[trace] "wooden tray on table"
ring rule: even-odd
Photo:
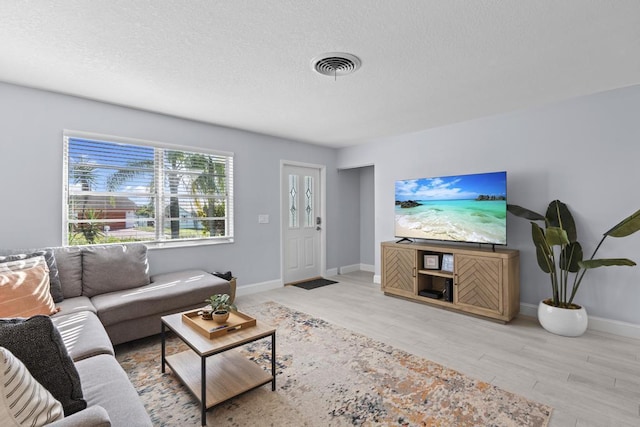
[[[182,319],[183,323],[187,324],[203,336],[210,339],[219,336],[224,335],[235,330],[244,329],[256,325],[256,319],[237,311],[229,311],[229,318],[223,323],[217,323],[212,320],[204,320],[198,313],[203,309],[196,309],[182,314]]]

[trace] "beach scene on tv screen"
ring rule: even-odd
[[[395,235],[399,237],[498,244],[506,244],[506,171],[489,173],[442,177],[414,179],[396,181],[395,194]]]

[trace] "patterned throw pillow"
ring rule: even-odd
[[[29,317],[40,314],[45,315],[50,315],[58,312],[49,291],[49,271],[43,256],[23,260],[0,263],[0,294],[2,298],[0,302],[0,317],[10,318],[15,317]]]
[[[40,384],[33,378],[23,363],[7,349],[0,347],[0,425],[5,426],[15,425],[39,427],[64,418],[62,405]]]
[[[0,255],[0,263],[10,262],[11,261],[22,260],[39,256],[44,256],[49,269],[50,285],[50,292],[55,303],[58,303],[64,300],[60,278],[54,253],[52,249],[44,249],[42,250],[38,250],[26,253],[19,253],[8,255]]]

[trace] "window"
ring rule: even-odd
[[[171,242],[202,241],[233,241],[233,154],[197,149],[185,149],[164,144],[115,137],[99,136],[70,131],[64,133],[63,234],[63,245],[83,245],[125,242],[144,242],[160,244]]]
[[[300,222],[299,218],[300,214],[299,205],[299,181],[302,180],[304,184],[304,201],[304,212],[302,213],[304,220],[304,227],[316,227],[315,219],[314,207],[313,203],[314,195],[313,189],[314,181],[312,176],[300,176],[296,174],[290,174],[288,177],[289,187],[288,191],[289,203],[289,228],[294,229],[300,228]]]

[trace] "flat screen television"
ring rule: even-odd
[[[507,188],[506,171],[402,180],[395,182],[395,236],[400,238],[436,240],[503,245],[507,244],[506,222],[507,212]]]

